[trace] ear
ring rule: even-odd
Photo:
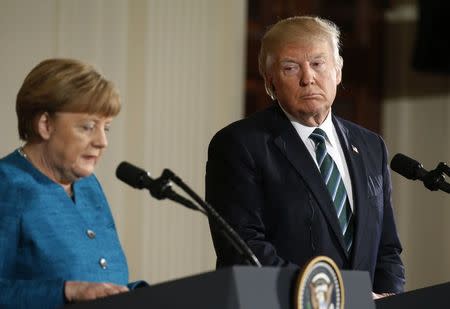
[[[336,69],[336,86],[340,84],[342,79],[342,69]]]
[[[51,136],[51,134],[53,130],[50,115],[46,112],[45,112],[38,117],[37,124],[37,130],[40,137],[44,140],[48,140]]]
[[[265,77],[264,79],[267,87],[271,87],[273,86],[272,81],[273,79],[271,75],[266,72]]]
[[[266,93],[270,96],[272,100],[274,100],[276,99],[275,88],[273,83],[273,79],[271,75],[267,74],[266,74],[264,79],[265,81],[265,85]]]

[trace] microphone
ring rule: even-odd
[[[167,198],[183,205],[191,209],[203,212],[203,210],[199,208],[189,200],[178,194],[172,190],[170,180],[167,176],[163,175],[159,178],[155,179],[151,179],[150,173],[123,160],[116,169],[116,177],[132,187],[138,189],[148,189],[153,197],[160,200]]]
[[[167,198],[179,203],[191,209],[199,211],[218,223],[223,233],[234,247],[251,264],[261,268],[261,264],[253,252],[233,229],[220,215],[213,207],[204,201],[186,184],[170,170],[165,169],[160,177],[156,179],[151,178],[150,173],[127,162],[123,161],[119,165],[116,170],[116,174],[117,178],[131,186],[138,189],[148,189],[153,197],[159,199],[163,199]],[[172,181],[182,189],[199,204],[202,208],[196,205],[189,200],[179,195],[171,189],[171,182]]]
[[[447,193],[450,193],[450,184],[445,181],[444,173],[450,176],[450,169],[445,163],[441,162],[438,165],[435,170],[428,171],[423,168],[422,164],[415,160],[405,155],[398,153],[393,158],[390,165],[392,170],[403,176],[408,179],[415,180],[421,180],[426,188],[432,191],[441,190]]]
[[[403,176],[408,179],[414,180],[418,179],[421,180],[429,172],[423,168],[422,164],[415,160],[405,155],[398,153],[393,158],[390,165],[392,170]]]
[[[150,176],[150,174],[144,170],[137,167],[123,160],[119,165],[116,170],[116,177],[127,184],[133,187],[138,189],[149,188],[151,187],[154,181]]]

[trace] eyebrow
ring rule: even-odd
[[[325,53],[319,53],[321,54],[313,55],[310,59],[309,57],[308,61],[315,60],[323,58],[327,58],[327,54]],[[295,59],[291,58],[283,58],[285,59],[281,59],[280,62],[281,64],[292,63],[298,64],[297,63],[299,62]]]
[[[87,121],[92,121],[97,124],[97,123],[102,121],[101,117],[99,117],[95,115],[91,115],[87,117],[79,120],[80,122]],[[114,119],[108,119],[108,117],[104,117],[106,125],[107,124],[111,124],[113,120]]]
[[[316,54],[313,58],[320,57],[326,57],[327,55],[327,53],[318,53],[320,54]]]
[[[311,60],[313,60],[323,58],[327,58],[327,54],[323,53],[316,55],[311,58]]]
[[[294,64],[297,64],[297,61],[289,59],[285,60],[281,60],[280,63],[283,64],[292,64],[290,63]]]

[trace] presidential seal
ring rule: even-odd
[[[344,288],[341,274],[338,268],[332,259],[324,256],[318,256],[311,260],[298,275],[295,297],[295,309],[344,309]]]

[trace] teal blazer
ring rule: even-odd
[[[126,259],[118,238],[114,222],[106,198],[98,181],[94,175],[76,181],[73,186],[74,198],[70,198],[61,186],[57,184],[44,175],[16,151],[0,160],[0,308],[51,308],[64,306],[64,281],[71,280],[101,282],[109,282],[126,285],[128,281],[128,271]]]

